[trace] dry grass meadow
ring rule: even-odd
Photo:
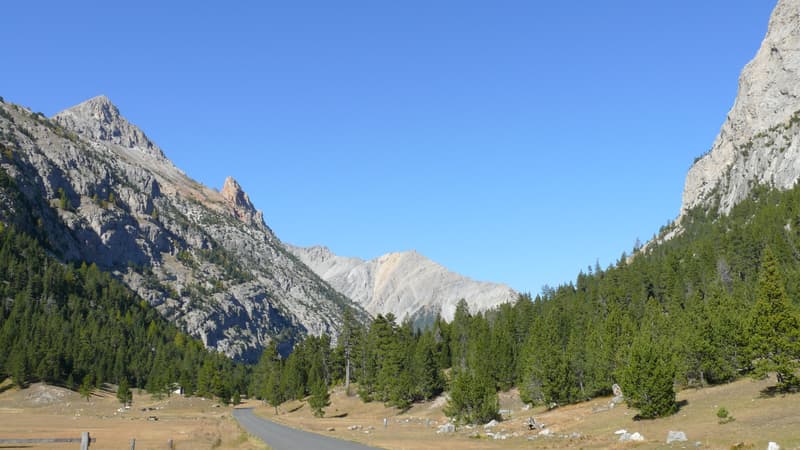
[[[272,407],[258,406],[257,414],[290,426],[388,449],[501,449],[532,448],[536,449],[677,448],[729,449],[740,448],[766,449],[769,441],[776,441],[784,449],[800,448],[800,394],[784,396],[766,396],[761,392],[775,382],[744,379],[727,385],[679,392],[678,399],[683,404],[677,415],[653,421],[633,421],[635,412],[622,405],[608,409],[609,399],[600,399],[547,411],[541,408],[526,410],[514,391],[501,395],[501,408],[511,410],[511,417],[489,430],[483,427],[463,428],[452,434],[436,434],[437,427],[447,421],[442,412],[444,399],[416,406],[404,413],[377,403],[363,404],[357,396],[347,396],[340,388],[331,395],[332,405],[326,409],[326,418],[314,418],[307,404],[300,402],[288,402],[281,406],[277,415]],[[640,443],[620,443],[614,432],[621,429],[641,433],[646,440]],[[540,436],[538,431],[529,431],[524,423],[531,415],[551,431],[551,436]],[[666,444],[667,433],[672,430],[685,432],[688,442]],[[723,405],[736,420],[721,425],[715,412]],[[505,435],[507,439],[493,439],[486,431]],[[383,418],[388,418],[388,426],[384,429]]]
[[[547,411],[541,408],[525,409],[514,390],[501,395],[501,408],[511,412],[510,416],[491,429],[462,427],[452,434],[436,434],[438,426],[448,422],[442,411],[445,399],[417,405],[403,413],[378,403],[363,404],[357,396],[347,396],[341,388],[335,389],[324,419],[314,418],[307,403],[295,401],[282,404],[276,416],[274,409],[253,401],[242,405],[254,407],[259,415],[290,426],[388,449],[559,449],[698,448],[724,449],[739,448],[766,449],[769,441],[776,441],[784,449],[800,448],[800,394],[769,396],[762,392],[775,381],[755,381],[744,379],[728,385],[679,392],[678,399],[684,404],[675,416],[652,421],[633,421],[634,412],[623,405],[608,409],[609,399],[600,399]],[[7,381],[0,388],[0,438],[78,437],[83,430],[98,439],[91,449],[128,449],[131,437],[136,439],[136,449],[166,449],[168,440],[172,440],[176,449],[266,449],[264,444],[242,431],[231,417],[231,408],[218,405],[210,400],[172,396],[157,400],[146,394],[135,394],[132,409],[120,411],[120,405],[110,390],[97,390],[88,402],[76,393],[62,388],[37,384],[23,390],[10,387]],[[641,433],[646,440],[640,443],[620,443],[614,432],[621,429]],[[552,435],[540,436],[538,431],[529,431],[524,422],[531,416],[545,425]],[[669,430],[685,432],[689,442],[665,444]],[[0,448],[39,448],[70,449],[74,444],[51,444],[47,446],[0,445]],[[723,405],[736,420],[721,425],[715,412]],[[506,439],[494,439],[488,432],[503,435]]]
[[[164,450],[171,439],[175,449],[231,449],[250,450],[267,448],[261,441],[250,436],[241,430],[231,416],[231,407],[217,406],[216,402],[197,398],[183,398],[175,395],[158,400],[152,398],[147,394],[135,394],[131,409],[120,411],[120,404],[111,390],[98,390],[87,401],[74,392],[58,387],[35,384],[23,390],[10,387],[7,380],[0,388],[4,390],[0,395],[0,438],[64,438],[79,437],[84,430],[97,440],[90,449],[129,449],[132,437],[136,440],[136,450],[155,449]],[[47,448],[69,450],[80,446],[75,444],[22,445],[0,445],[0,448]]]

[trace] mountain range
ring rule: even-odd
[[[94,264],[116,276],[169,320],[203,341],[206,346],[245,361],[254,361],[268,342],[276,339],[284,352],[305,335],[338,334],[348,309],[360,321],[381,313],[426,324],[438,314],[450,319],[460,298],[476,313],[516,299],[518,294],[506,285],[474,281],[454,273],[415,252],[389,253],[369,261],[335,255],[325,247],[298,248],[281,242],[238,182],[229,176],[220,191],[201,185],[175,166],[145,133],[127,120],[109,99],[100,95],[48,118],[16,104],[0,101],[0,167],[10,181],[0,186],[0,220],[40,239],[62,262]],[[785,189],[795,186],[800,173],[800,0],[780,0],[772,15],[765,38],[757,54],[741,73],[737,98],[710,150],[695,161],[687,174],[680,213],[674,225],[658,241],[681,231],[681,220],[695,210],[728,212],[760,185]]]
[[[142,131],[127,121],[109,99],[101,95],[48,118],[14,104],[0,103],[0,141],[3,155],[0,165],[14,181],[20,196],[5,192],[0,203],[0,219],[44,237],[50,249],[64,261],[93,263],[117,276],[167,318],[218,351],[246,361],[256,360],[266,342],[277,338],[286,348],[305,334],[337,333],[346,307],[363,321],[368,317],[364,309],[337,292],[286,250],[236,181],[228,177],[221,192],[199,184],[178,169]],[[26,211],[31,215],[27,219],[17,212]]]
[[[370,262],[338,257],[320,250],[304,250],[283,244],[266,223],[236,179],[228,176],[220,192],[202,185],[177,168],[144,132],[124,118],[117,107],[105,96],[98,96],[48,118],[16,104],[0,103],[0,166],[15,182],[0,193],[0,220],[40,236],[62,261],[93,264],[114,274],[167,318],[209,346],[244,361],[254,361],[268,341],[277,340],[285,353],[304,334],[337,336],[347,309],[361,322],[371,315],[393,313],[400,319],[431,320],[439,312],[450,318],[459,299],[465,298],[476,312],[516,298],[516,292],[505,286],[476,282],[453,273],[416,253],[390,254]],[[334,260],[345,273],[325,265]]]

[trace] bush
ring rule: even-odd
[[[719,419],[719,424],[723,424],[731,422],[735,420],[734,418],[724,406],[722,406],[717,410],[716,414]]]

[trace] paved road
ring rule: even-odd
[[[234,409],[233,416],[249,433],[260,438],[275,450],[290,450],[301,449],[324,450],[375,450],[375,448],[356,443],[333,438],[317,434],[294,429],[264,419],[255,415],[249,407],[241,409]]]

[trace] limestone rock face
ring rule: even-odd
[[[74,107],[61,112],[54,117],[55,121],[66,129],[75,131],[91,140],[110,142],[128,148],[136,148],[145,153],[156,158],[165,159],[165,156],[160,148],[150,141],[145,134],[122,117],[117,107],[105,96],[97,96]]]
[[[221,192],[201,185],[181,172],[143,132],[127,121],[106,97],[97,97],[62,112],[49,119],[16,105],[0,102],[0,166],[13,181],[14,186],[0,185],[0,220],[45,237],[56,255],[66,261],[87,261],[113,273],[168,318],[207,345],[242,360],[255,361],[264,345],[279,335],[285,348],[302,335],[327,333],[335,336],[342,322],[344,307],[352,307],[357,318],[366,319],[367,312],[333,289],[287,251],[265,222],[239,184],[230,177]]]
[[[390,253],[368,261],[335,255],[328,248],[319,246],[305,248],[288,246],[289,250],[337,290],[361,305],[372,315],[392,313],[400,320],[407,318],[414,320],[429,320],[439,312],[447,320],[452,320],[457,303],[462,299],[466,300],[472,312],[484,311],[503,303],[516,301],[518,294],[507,285],[476,281],[452,272],[415,251]]]
[[[698,159],[688,173],[683,194],[681,217],[697,205],[726,213],[748,195],[754,185],[763,184],[785,190],[793,186],[800,176],[800,141],[798,137],[800,113],[800,0],[780,0],[772,14],[766,36],[754,59],[746,65],[740,77],[737,98],[710,151]]]

